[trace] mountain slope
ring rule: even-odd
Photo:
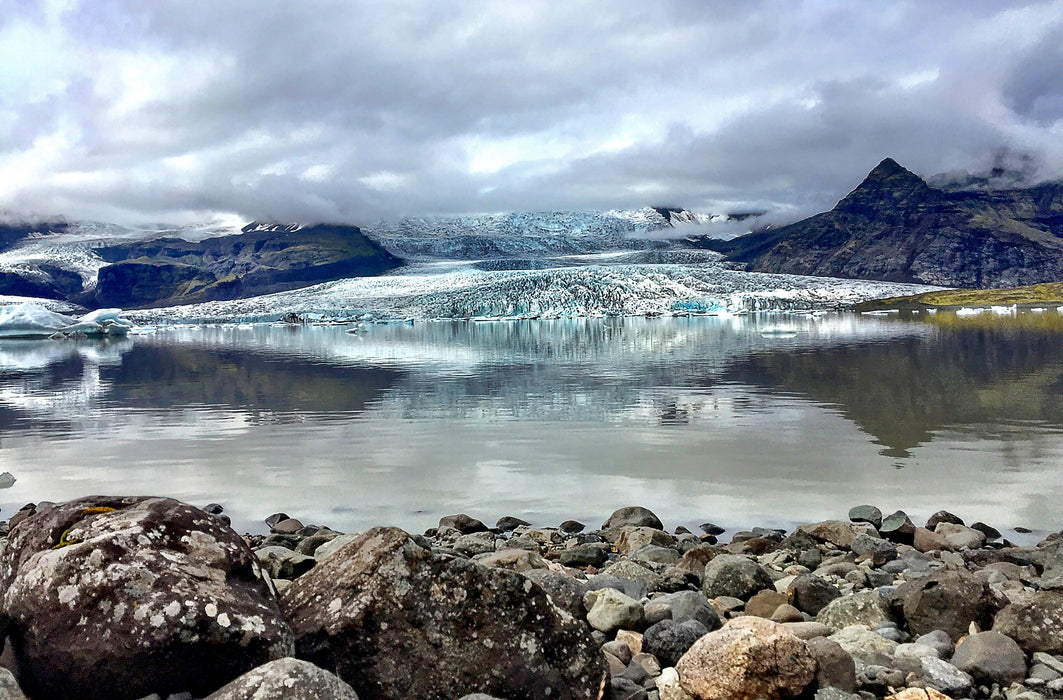
[[[778,229],[755,233],[711,245],[735,262],[745,263],[750,271],[841,277],[964,287],[1008,287],[1063,279],[1063,183],[1049,183],[1034,188],[988,192],[945,192],[932,187],[888,157],[831,210]]]

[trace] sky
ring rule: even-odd
[[[680,206],[709,214],[761,210],[787,220],[830,208],[887,155],[919,174],[985,172],[995,164],[1021,169],[1028,182],[1063,177],[1063,0],[1021,2],[916,0],[909,2],[646,0],[557,1],[331,0],[0,0],[0,217],[60,217],[124,223],[188,223],[220,216],[287,221],[369,224],[382,218],[495,212]]]

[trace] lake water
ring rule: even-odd
[[[851,505],[868,502],[887,510],[905,508],[918,522],[940,508],[1008,530],[1018,524],[1044,532],[1063,528],[1063,320],[1056,312],[959,317],[944,313],[907,319],[856,315],[633,318],[373,325],[355,334],[342,327],[180,327],[114,342],[1,342],[0,347],[0,470],[15,474],[15,486],[0,492],[3,515],[29,501],[62,500],[95,493],[168,495],[197,504],[221,502],[239,530],[265,531],[260,520],[275,511],[349,531],[383,523],[421,531],[446,514],[464,511],[489,523],[506,514],[551,526],[571,516],[596,527],[616,507],[640,503],[660,514],[667,527],[710,520],[731,529],[844,517]]]

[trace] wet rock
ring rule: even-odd
[[[912,634],[918,635],[937,630],[943,630],[955,640],[966,634],[972,621],[983,629],[988,628],[992,621],[995,610],[993,597],[986,585],[978,580],[965,570],[946,570],[932,573],[925,577],[907,582],[897,589],[897,598],[902,601],[904,617]]]
[[[681,687],[697,700],[753,700],[759,698],[770,700],[798,696],[815,677],[816,660],[806,643],[789,633],[780,625],[757,617],[742,617],[730,621],[719,630],[702,636],[676,665]]]
[[[835,687],[847,692],[853,692],[856,687],[856,672],[855,663],[851,655],[835,642],[826,638],[821,637],[808,640],[807,645],[817,662],[816,682],[819,688]]]
[[[1054,654],[1063,654],[1063,591],[1037,591],[1024,601],[1007,605],[996,616],[992,629],[1006,635],[1016,641],[1025,652],[1046,652]]]
[[[712,536],[717,536],[724,533],[725,529],[711,522],[701,523],[699,527],[706,534]]]
[[[510,532],[517,529],[519,527],[532,525],[529,522],[514,516],[502,516],[496,523],[496,529],[497,529],[503,532]]]
[[[871,524],[876,530],[880,528],[883,519],[883,515],[880,509],[871,505],[861,505],[853,507],[849,510],[848,515],[849,520],[853,522],[863,522]]]
[[[995,683],[1005,686],[1013,682],[1021,682],[1026,676],[1026,660],[1025,655],[1016,642],[1009,637],[994,631],[987,631],[968,636],[959,643],[952,658],[952,664],[959,669],[968,673],[980,683],[987,685]]]
[[[642,604],[618,591],[610,588],[599,589],[585,593],[584,606],[588,609],[587,621],[593,628],[608,634],[619,629],[641,629],[643,625],[644,615]]]
[[[353,688],[336,676],[307,662],[288,657],[267,663],[244,674],[209,696],[205,700],[318,700],[325,698],[332,700],[359,700]]]
[[[601,527],[602,531],[626,526],[641,527],[647,527],[663,531],[663,525],[658,517],[648,509],[638,506],[629,506],[614,511]]]
[[[915,526],[906,513],[902,511],[898,510],[884,518],[879,529],[880,534],[884,537],[894,542],[908,544],[912,543],[915,530]]]
[[[695,642],[710,631],[707,627],[696,620],[687,620],[683,622],[676,622],[670,619],[658,622],[646,629],[643,635],[643,650],[655,656],[664,664],[673,667]]]
[[[606,671],[600,650],[582,623],[561,612],[537,586],[523,576],[435,554],[397,528],[373,528],[294,582],[282,596],[282,606],[295,631],[299,656],[340,676],[366,698],[418,697],[427,700],[449,700],[475,691],[515,700],[548,697],[596,698]]]
[[[156,691],[164,695],[186,690],[204,696],[250,669],[292,653],[292,636],[257,559],[241,538],[212,515],[172,499],[91,497],[40,508],[13,528],[0,559],[0,581],[9,637],[23,688],[33,698],[136,698]]]
[[[559,529],[566,534],[574,534],[582,532],[586,528],[585,524],[575,520],[564,520],[559,526]]]
[[[272,529],[275,525],[282,521],[290,519],[290,516],[283,512],[279,512],[273,514],[264,519],[265,524]]]
[[[723,554],[712,559],[706,566],[702,581],[702,590],[709,599],[721,596],[729,596],[745,600],[758,591],[772,587],[773,580],[770,574],[758,564],[745,556],[728,554]]]
[[[892,620],[889,603],[878,590],[865,590],[833,600],[817,614],[816,620],[837,631],[852,625],[863,625],[870,628]]]
[[[985,535],[987,540],[993,541],[1001,538],[1001,533],[995,528],[979,521],[974,523],[969,527],[980,532]]]
[[[489,529],[481,521],[466,514],[457,514],[442,517],[439,521],[438,528],[440,529],[449,528],[457,530],[462,534],[468,534],[487,531]]]

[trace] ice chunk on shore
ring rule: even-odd
[[[76,322],[73,318],[50,311],[41,305],[36,303],[27,302],[12,306],[0,308],[0,338],[46,338]]]
[[[61,329],[62,334],[69,335],[81,333],[90,336],[126,336],[133,327],[133,323],[126,319],[120,318],[121,309],[115,308],[108,309],[98,309],[83,316],[75,323]]]

